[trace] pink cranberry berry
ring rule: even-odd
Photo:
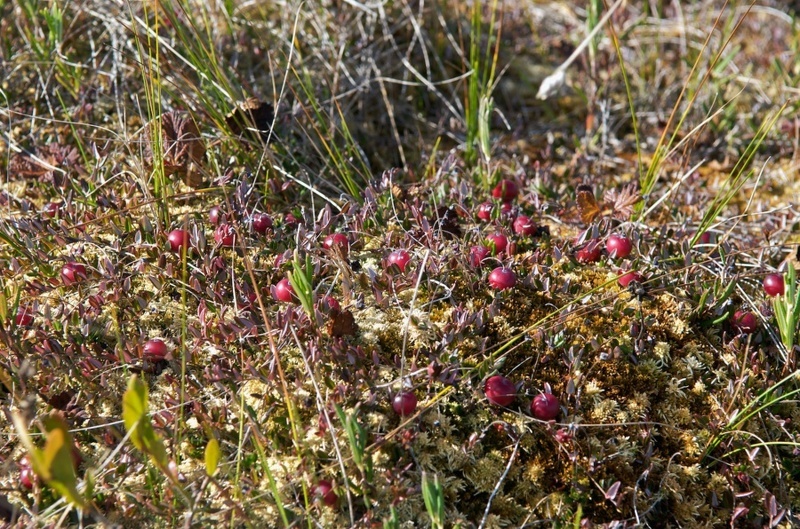
[[[504,234],[500,233],[494,233],[486,236],[487,242],[487,247],[493,250],[492,254],[498,254],[502,253],[506,250],[508,243],[508,238]]]
[[[537,228],[536,224],[526,215],[520,215],[513,221],[513,229],[515,234],[522,236],[532,236],[536,234]]]
[[[622,259],[630,255],[633,248],[631,240],[623,235],[612,234],[614,235],[609,236],[606,244],[606,248],[609,253],[610,257]]]
[[[485,202],[480,204],[478,208],[477,217],[481,220],[486,221],[490,221],[492,217],[492,214],[494,206],[492,202]]]
[[[214,239],[217,244],[224,247],[233,247],[235,240],[235,231],[232,225],[228,224],[221,224],[217,226],[214,232]]]
[[[508,379],[499,375],[495,375],[488,378],[485,383],[484,388],[485,395],[488,401],[494,405],[506,407],[513,403],[516,397],[516,386]]]
[[[146,342],[143,347],[142,352],[143,359],[153,362],[164,360],[168,354],[168,346],[160,339],[154,338],[156,339],[151,339]]]
[[[591,239],[588,243],[578,250],[576,251],[575,256],[578,261],[585,264],[595,262],[599,260],[601,256],[601,251],[598,239]]]
[[[27,307],[19,307],[17,313],[15,317],[15,324],[18,326],[27,327],[32,325],[35,319]]]
[[[323,503],[329,507],[334,507],[338,502],[338,497],[333,489],[332,483],[328,480],[320,479],[313,490],[313,494],[321,499]]]
[[[298,219],[293,213],[289,212],[284,215],[284,219],[283,221],[286,226],[290,228],[294,228],[299,224],[299,220]]]
[[[213,206],[209,211],[209,220],[212,225],[218,225],[224,216],[222,209],[218,206]]]
[[[552,393],[543,393],[536,396],[531,403],[531,414],[536,418],[540,420],[547,421],[553,420],[560,414],[560,404],[558,399]]]
[[[61,277],[64,284],[69,286],[78,283],[87,277],[85,265],[75,262],[68,262],[61,268]]]
[[[175,229],[169,233],[167,238],[172,252],[180,253],[184,247],[188,249],[189,245],[189,235],[187,231],[182,229]]]
[[[631,282],[637,282],[641,283],[643,278],[641,274],[635,271],[631,271],[622,275],[618,278],[618,282],[620,286],[624,287],[628,287]]]
[[[489,275],[489,283],[492,288],[496,290],[505,290],[514,287],[516,283],[516,276],[511,269],[503,267],[496,267]]]
[[[295,293],[292,286],[287,278],[283,278],[277,283],[274,288],[274,296],[276,300],[283,302],[292,302]]]
[[[739,310],[735,312],[732,319],[732,324],[735,330],[741,333],[750,334],[755,333],[758,327],[758,319],[752,312]]]
[[[264,234],[268,229],[272,227],[273,223],[270,216],[262,213],[258,213],[253,216],[252,220],[252,224],[253,228],[257,233]]]
[[[483,261],[489,256],[491,252],[488,247],[482,246],[474,246],[470,248],[469,256],[469,260],[470,264],[473,268],[477,268],[481,266]]]
[[[392,408],[398,415],[405,416],[413,414],[417,406],[417,397],[412,391],[402,391],[395,395],[392,401]]]
[[[785,290],[784,278],[782,274],[775,273],[773,274],[769,274],[764,277],[763,283],[763,287],[766,294],[771,297],[779,296],[784,294]]]
[[[505,202],[509,202],[513,200],[517,197],[519,191],[515,182],[507,179],[502,179],[492,191],[492,196]]]
[[[328,235],[324,240],[323,246],[326,250],[330,250],[334,247],[338,247],[341,251],[343,255],[347,256],[349,249],[349,242],[347,236],[341,233],[336,233]]]
[[[387,268],[393,265],[395,265],[399,268],[401,272],[404,272],[406,267],[409,262],[411,258],[410,254],[406,251],[401,249],[391,252],[387,257]]]

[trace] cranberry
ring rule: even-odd
[[[474,246],[470,248],[469,256],[469,260],[470,264],[473,268],[477,268],[481,266],[483,261],[489,256],[491,252],[487,247],[483,246]]]
[[[60,212],[62,204],[58,202],[50,202],[45,204],[43,210],[44,215],[50,218],[56,217]]]
[[[34,317],[30,312],[28,308],[23,307],[19,307],[17,313],[15,317],[15,324],[18,326],[27,327],[32,325],[34,321]]]
[[[503,267],[496,268],[490,273],[488,278],[490,286],[496,290],[505,290],[514,287],[516,283],[516,276],[511,269]]]
[[[576,251],[575,256],[578,261],[582,263],[592,263],[598,261],[601,256],[601,251],[598,239],[591,239],[588,243],[578,250]]]
[[[749,334],[755,333],[758,328],[758,319],[754,313],[747,311],[740,311],[735,312],[732,319],[732,324],[734,329],[741,333]]]
[[[782,274],[773,273],[775,274],[769,274],[764,277],[763,283],[763,287],[766,294],[771,297],[779,296],[784,294],[785,290],[784,278]]]
[[[499,375],[494,375],[486,380],[484,387],[484,391],[488,401],[493,404],[506,407],[513,403],[516,397],[516,386],[508,379]]]
[[[217,226],[214,232],[214,239],[217,244],[221,246],[228,247],[234,247],[235,237],[236,233],[232,225],[228,224],[221,224]]]
[[[328,313],[332,312],[337,313],[341,311],[341,307],[339,302],[333,297],[329,295],[325,295],[320,301],[320,308],[324,313]]]
[[[330,507],[334,507],[338,502],[338,497],[333,490],[333,487],[331,482],[327,480],[321,479],[313,489],[312,492],[315,496],[319,496],[324,504]]]
[[[643,276],[639,273],[635,271],[631,271],[621,275],[618,279],[618,283],[623,287],[627,287],[632,282],[637,282],[641,283]]]
[[[222,209],[218,206],[213,206],[209,211],[209,220],[212,225],[218,225],[224,216]]]
[[[36,476],[33,470],[28,456],[23,456],[19,463],[19,481],[23,488],[30,490],[33,489],[36,480]]]
[[[272,227],[273,223],[271,217],[268,215],[259,213],[254,215],[252,219],[252,224],[253,228],[257,233],[264,234],[268,229]]]
[[[491,220],[494,207],[494,204],[490,202],[485,202],[480,204],[478,208],[477,216],[480,220],[489,221]]]
[[[492,191],[492,196],[495,198],[500,199],[504,202],[509,202],[513,200],[517,197],[519,190],[515,182],[507,179],[502,179]]]
[[[295,215],[293,213],[289,212],[284,215],[284,223],[287,227],[291,228],[295,228],[299,223],[299,221]]]
[[[536,224],[526,215],[520,215],[513,221],[513,229],[515,234],[522,236],[532,236],[536,234],[537,228]]]
[[[326,250],[330,250],[334,247],[338,247],[341,251],[343,255],[347,256],[349,249],[349,242],[347,236],[341,233],[336,233],[328,235],[324,240],[323,246]]]
[[[189,235],[187,231],[182,229],[176,229],[171,231],[168,235],[168,240],[172,252],[180,253],[183,248],[189,248]]]
[[[388,255],[387,260],[387,267],[395,265],[399,268],[401,272],[404,272],[406,267],[409,262],[411,258],[410,254],[404,250],[395,250]]]
[[[417,397],[412,391],[403,391],[396,394],[392,401],[392,408],[398,415],[405,416],[413,414],[417,406]]]
[[[274,288],[274,296],[276,300],[284,302],[292,302],[294,297],[295,293],[292,286],[287,278],[283,278],[277,283]]]
[[[75,262],[68,262],[61,268],[61,278],[65,285],[72,285],[81,281],[87,277],[85,265]]]
[[[495,233],[487,236],[487,247],[493,250],[493,255],[496,254],[503,253],[506,249],[508,245],[508,238],[504,234],[500,233]]]
[[[143,359],[153,362],[160,361],[166,359],[168,352],[168,346],[160,339],[151,339],[146,342],[143,347],[142,352]]]
[[[606,244],[606,248],[611,258],[625,258],[631,254],[633,247],[631,240],[623,235],[612,234],[614,235],[609,236]]]
[[[536,418],[545,421],[553,420],[560,414],[560,404],[558,399],[551,393],[543,393],[536,396],[531,403],[531,414]]]

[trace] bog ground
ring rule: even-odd
[[[4,170],[0,193],[0,440],[0,516],[11,527],[582,527],[792,527],[800,524],[798,379],[800,136],[800,23],[787,3],[703,2],[402,2],[149,2],[0,0],[0,161]]]

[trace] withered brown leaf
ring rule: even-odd
[[[355,322],[355,319],[351,311],[346,309],[339,311],[333,311],[328,325],[328,329],[330,336],[334,337],[355,336],[357,332],[357,326]]]
[[[168,176],[177,175],[181,176],[186,184],[192,187],[202,187],[204,183],[201,169],[206,151],[206,147],[196,123],[188,112],[176,111],[170,111],[161,116],[161,130],[164,170]],[[151,167],[153,162],[152,141],[152,133],[157,123],[151,122],[145,156],[146,163]]]
[[[253,141],[258,142],[259,138],[264,142],[268,141],[273,120],[275,116],[273,105],[263,102],[256,98],[250,98],[240,103],[228,114],[225,121],[232,134],[237,137]]]

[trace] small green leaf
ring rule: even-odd
[[[220,458],[220,450],[219,443],[215,438],[211,438],[207,444],[204,455],[206,472],[209,477],[213,476],[217,470]]]

